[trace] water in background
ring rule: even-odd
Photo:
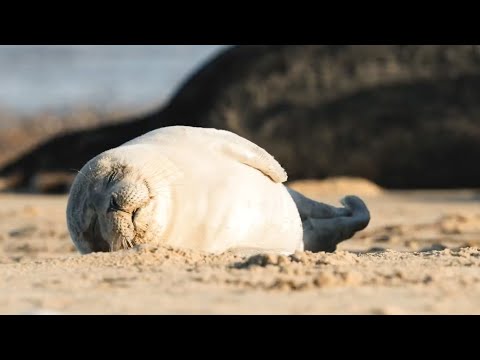
[[[130,45],[124,46],[108,45],[3,45],[0,48],[0,110],[26,115],[41,111],[50,111],[59,112],[81,107],[88,107],[103,111],[110,111],[116,109],[141,108],[158,105],[165,101],[189,75],[216,54],[227,47],[226,45]]]

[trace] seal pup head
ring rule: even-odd
[[[144,145],[131,145],[113,149],[105,152],[92,159],[80,170],[73,183],[71,188],[67,206],[67,224],[72,239],[77,249],[83,254],[94,252],[106,252],[130,248],[136,245],[149,242],[155,240],[159,241],[165,232],[171,201],[171,194],[170,187],[173,171],[173,166],[169,161],[158,156],[152,157],[156,153],[152,146]]]

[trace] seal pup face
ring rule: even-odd
[[[168,221],[169,191],[165,183],[165,179],[151,171],[153,165],[139,161],[132,161],[131,156],[123,155],[134,155],[136,148],[132,147],[132,153],[115,149],[105,152],[88,162],[79,172],[72,186],[67,207],[67,222],[71,237],[78,250],[82,253],[115,251],[128,248],[160,238]]]

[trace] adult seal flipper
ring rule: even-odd
[[[344,208],[339,208],[322,203],[308,198],[293,189],[289,188],[287,189],[294,200],[302,220],[303,234],[304,250],[315,252],[325,251],[326,252],[334,252],[339,243],[350,238],[357,232],[367,227],[370,220],[370,214],[368,209],[364,202],[358,197],[353,195],[347,196],[340,200]]]

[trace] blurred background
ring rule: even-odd
[[[0,46],[0,189],[34,192],[67,192],[74,172],[99,153],[149,131],[165,126],[180,125],[211,127],[233,131],[265,148],[285,167],[291,180],[337,177],[361,177],[387,189],[429,189],[478,188],[480,181],[480,171],[475,165],[480,157],[480,51],[479,45],[161,45],[118,46],[84,45],[12,46]]]
[[[226,46],[222,45],[131,45],[125,46],[81,45],[0,45],[0,111],[24,115],[33,115],[39,112],[67,112],[77,108],[89,108],[104,112],[113,111],[120,109],[136,109],[157,106],[172,94],[173,90],[193,72]],[[0,126],[11,125],[2,119]]]

